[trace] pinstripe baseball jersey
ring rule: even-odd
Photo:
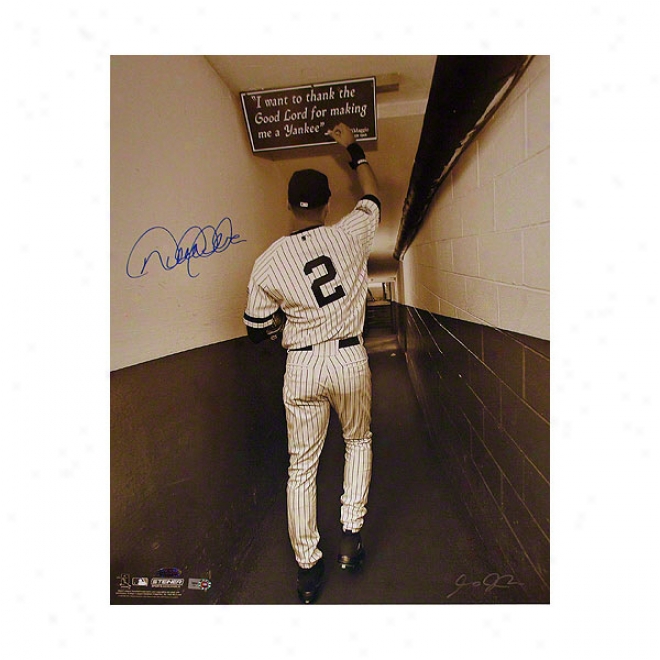
[[[380,220],[380,204],[375,197],[365,196],[358,202],[353,210],[333,226],[321,225],[295,232],[274,242],[255,262],[248,287],[248,300],[243,320],[249,328],[262,329],[271,325],[275,312],[280,308],[288,318],[283,332],[282,347],[292,349],[360,335],[363,327],[367,292],[367,260],[373,244],[374,234]]]

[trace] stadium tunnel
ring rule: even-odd
[[[369,560],[355,576],[330,566],[319,604],[549,603],[549,368],[549,57],[540,56],[331,56],[115,56],[111,64],[112,159],[111,288],[111,604],[295,604],[295,564],[286,531],[286,427],[281,392],[286,354],[278,343],[250,344],[241,321],[247,281],[254,258],[288,228],[284,189],[291,171],[311,166],[327,172],[333,189],[331,212],[350,208],[355,192],[341,154],[319,147],[262,154],[251,153],[240,103],[240,91],[376,76],[379,136],[364,148],[383,189],[383,219],[371,258],[365,336],[373,377],[374,472],[364,535]],[[343,441],[334,413],[319,470],[319,525],[322,551],[332,559],[338,543]],[[228,218],[235,241],[207,259],[167,261],[154,229],[179,248],[190,227],[225,227]],[[141,249],[161,257],[141,273],[132,270],[131,256]]]

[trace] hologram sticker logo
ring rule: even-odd
[[[177,578],[181,576],[181,570],[175,567],[168,567],[166,568],[162,568],[157,571],[157,576],[163,578],[168,577],[172,577]]]
[[[207,579],[189,578],[188,584],[188,588],[192,590],[197,590],[208,591],[211,586],[211,581]]]

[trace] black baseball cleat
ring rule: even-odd
[[[343,569],[356,569],[360,567],[364,561],[365,553],[360,532],[343,531],[339,548],[338,561]]]
[[[297,589],[300,600],[305,604],[310,604],[318,597],[322,583],[322,579],[324,572],[324,565],[322,557],[315,565],[308,569],[298,568]]]

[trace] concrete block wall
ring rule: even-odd
[[[432,448],[440,458],[443,469],[438,478],[451,482],[466,506],[489,551],[491,563],[500,574],[509,573],[522,583],[530,603],[548,603],[550,588],[550,495],[549,389],[550,349],[549,342],[397,304],[397,324],[400,344],[405,347],[409,372],[428,427]]]
[[[462,155],[437,193],[422,227],[411,246],[404,255],[399,273],[396,300],[407,305],[450,317],[483,324],[549,340],[550,314],[550,61],[548,56],[536,56],[523,76],[499,109]]]
[[[396,286],[399,342],[406,351],[409,371],[429,429],[430,441],[445,466],[438,479],[452,479],[492,554],[492,561],[500,573],[508,571],[524,583],[531,602],[548,602],[550,589],[550,196],[550,57],[537,56],[492,118],[463,153],[436,194],[422,226],[401,261]]]

